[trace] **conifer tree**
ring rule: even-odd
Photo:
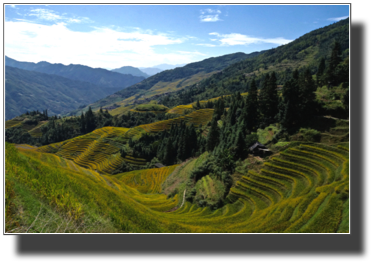
[[[293,77],[288,81],[286,81],[283,87],[282,94],[282,99],[279,106],[279,120],[284,129],[290,130],[294,130],[298,123],[299,118],[298,115],[298,106],[299,88],[298,81],[299,75],[297,69],[293,73]]]
[[[277,80],[274,71],[271,75],[267,74],[264,79],[263,85],[261,89],[259,101],[259,109],[262,119],[262,125],[266,126],[274,122],[276,116],[278,112],[278,107],[277,84]]]
[[[91,105],[85,115],[85,129],[86,133],[92,132],[96,127],[96,122],[95,117],[92,111],[91,107]]]
[[[86,131],[86,126],[84,118],[83,111],[82,111],[80,119],[80,130],[82,134],[83,132],[83,135]]]
[[[327,82],[328,82],[330,86],[337,85],[338,81],[337,79],[336,70],[342,59],[341,58],[341,47],[339,43],[337,42],[335,42],[331,55],[326,75]]]
[[[214,148],[218,145],[219,141],[219,129],[217,125],[217,120],[214,118],[213,118],[211,123],[211,127],[208,133],[206,147],[208,151],[213,151]]]
[[[325,64],[325,60],[323,57],[320,62],[316,76],[317,80],[317,85],[319,86],[323,86],[324,84],[324,78]]]
[[[245,106],[243,110],[243,117],[245,121],[247,131],[251,131],[255,125],[256,128],[259,122],[258,115],[258,108],[257,89],[255,81],[256,80],[252,80],[252,82],[246,100]]]
[[[245,137],[242,131],[240,129],[236,138],[235,147],[235,158],[238,159],[244,159],[247,155],[247,150],[246,146]]]

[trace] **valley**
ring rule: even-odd
[[[107,80],[99,78],[100,69],[75,81],[58,75],[66,66],[75,69],[77,65],[59,66],[52,72],[42,63],[16,62],[7,58],[6,109],[10,119],[5,122],[5,182],[6,233],[346,233],[350,233],[350,200],[349,21],[345,19],[306,34],[295,40],[279,47],[247,54],[241,52],[210,58],[140,78],[109,71]],[[24,96],[38,94],[39,106]],[[53,105],[58,98],[62,98],[59,108]],[[25,69],[14,68],[10,63],[17,64]],[[116,70],[139,70],[125,67]]]

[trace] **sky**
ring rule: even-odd
[[[124,66],[151,67],[160,64],[185,64],[227,54],[239,52],[249,53],[277,47],[288,43],[313,30],[332,24],[349,16],[349,5],[5,5],[5,55],[19,61],[35,62],[46,61],[50,63],[77,64],[112,69]]]

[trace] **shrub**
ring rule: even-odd
[[[35,119],[31,119],[27,118],[23,121],[24,124],[29,125],[37,125],[38,123],[39,122]]]
[[[167,199],[172,198],[179,193],[179,192],[178,188],[176,188],[170,193],[169,194],[167,197]]]
[[[305,141],[315,142],[319,142],[321,138],[321,133],[318,131],[313,129],[301,128],[299,131],[299,132],[302,136],[302,139]]]

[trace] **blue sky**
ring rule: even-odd
[[[5,5],[5,54],[13,59],[32,62],[47,61],[51,63],[79,64],[110,69],[124,66],[149,67],[162,63],[175,64],[184,64],[230,53],[241,52],[248,53],[273,48],[290,42],[311,31],[349,17],[349,5],[174,5]]]

